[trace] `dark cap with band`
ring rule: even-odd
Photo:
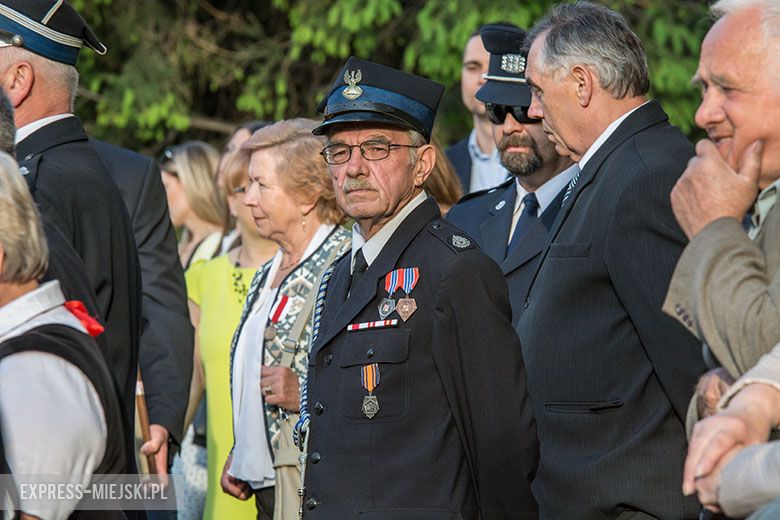
[[[489,25],[481,28],[480,35],[484,45],[490,56],[488,73],[484,76],[487,81],[476,93],[476,98],[481,101],[500,105],[519,106],[529,106],[531,102],[531,93],[525,79],[526,55],[520,52],[526,37],[526,32],[518,27],[506,25]]]
[[[444,90],[444,86],[436,82],[363,59],[350,57],[332,85],[328,95],[319,105],[317,110],[324,115],[324,121],[312,131],[316,135],[324,135],[332,125],[350,123],[368,123],[385,124],[418,131],[429,142],[438,105]]]
[[[90,27],[66,0],[0,0],[0,47],[14,46],[22,48],[51,60],[75,66],[80,49],[86,45],[99,54],[105,54],[107,50]]]

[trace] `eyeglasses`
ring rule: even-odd
[[[520,123],[538,123],[540,120],[528,117],[528,106],[521,106],[505,105],[490,103],[485,103],[487,116],[491,123],[498,125],[504,124],[507,114],[511,114],[516,121]]]
[[[413,148],[418,148],[424,145],[417,145],[395,144],[374,140],[369,140],[356,145],[349,145],[342,143],[335,144],[325,147],[320,153],[328,164],[333,165],[343,164],[349,161],[351,157],[353,148],[359,148],[363,158],[370,161],[376,161],[384,159],[388,157],[392,149],[400,147]]]

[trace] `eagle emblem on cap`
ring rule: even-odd
[[[526,60],[522,55],[518,54],[503,54],[501,62],[501,69],[508,73],[517,74],[525,72]]]
[[[353,101],[362,95],[363,90],[356,84],[362,80],[362,73],[360,69],[355,70],[357,71],[345,71],[343,79],[349,85],[342,91],[342,95],[348,100]]]

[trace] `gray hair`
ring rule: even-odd
[[[418,147],[425,145],[428,142],[423,135],[419,132],[415,130],[409,130],[408,134],[411,146]],[[418,148],[409,148],[410,156],[410,161],[413,165],[417,162],[418,156]]]
[[[646,56],[640,40],[630,28],[622,15],[607,8],[587,1],[579,1],[573,4],[558,4],[529,31],[525,46],[527,51],[535,39],[544,34],[545,38],[541,50],[540,57],[546,69],[553,74],[560,69],[570,70],[575,65],[585,65],[593,69],[599,80],[599,86],[616,99],[644,95],[649,91],[650,83]]]
[[[42,76],[49,83],[67,93],[71,113],[74,109],[79,81],[79,74],[74,66],[69,65],[51,60],[22,48],[14,47],[7,47],[0,55],[0,64],[4,69],[14,63],[25,61],[29,62],[33,67],[36,74]]]
[[[710,11],[713,16],[718,18],[750,8],[756,7],[760,7],[762,11],[762,27],[764,34],[767,38],[772,38],[780,36],[780,4],[775,0],[718,0],[711,6]]]
[[[0,151],[0,242],[5,256],[0,277],[0,282],[5,283],[24,284],[41,278],[48,268],[48,249],[39,214],[25,181],[19,172],[17,162],[9,155]]]
[[[0,150],[12,156],[15,156],[15,136],[16,132],[13,107],[9,99],[2,89],[0,89]]]

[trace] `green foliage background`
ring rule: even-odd
[[[297,116],[316,117],[315,107],[347,56],[356,55],[427,76],[449,86],[437,120],[437,132],[444,143],[464,136],[470,128],[470,118],[461,105],[458,83],[462,49],[470,34],[483,23],[507,20],[527,29],[554,4],[553,0],[329,0],[72,0],[73,5],[86,18],[110,50],[104,57],[87,50],[82,51],[78,66],[82,79],[77,111],[95,136],[156,155],[167,144],[198,137],[219,145],[235,123],[253,119],[271,120]],[[601,0],[606,5],[623,13],[645,44],[650,64],[653,96],[660,99],[674,122],[693,138],[699,136],[692,122],[700,93],[689,83],[696,66],[700,42],[710,23],[705,2],[678,0]]]

